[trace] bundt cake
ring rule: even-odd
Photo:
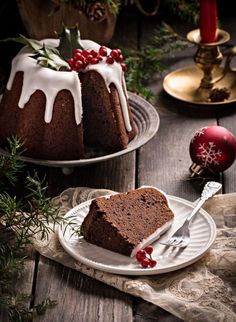
[[[27,45],[22,48],[12,62],[12,67],[8,83],[0,105],[0,146],[4,148],[8,138],[14,136],[20,138],[24,143],[24,155],[39,159],[60,160],[75,160],[88,157],[87,151],[98,150],[105,154],[125,149],[130,141],[136,134],[135,126],[127,100],[127,93],[124,78],[124,67],[121,54],[99,45],[93,41],[81,40],[83,49],[77,49],[72,58],[68,59],[69,70],[56,70],[40,65]],[[59,40],[48,39],[43,41],[43,47],[54,48],[58,46]],[[78,59],[79,54],[83,56],[83,60]]]
[[[160,191],[152,187],[142,187],[142,188],[124,193],[113,195],[108,198],[103,197],[94,199],[91,204],[87,215],[82,223],[80,231],[86,241],[109,250],[133,257],[138,251],[155,240],[170,227],[173,221],[174,215],[169,206],[166,196]]]

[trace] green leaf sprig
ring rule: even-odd
[[[63,25],[63,29],[60,35],[59,33],[58,36],[60,40],[59,45],[57,49],[61,56],[66,60],[72,57],[75,49],[83,49],[83,47],[81,41],[80,32],[77,25],[75,27],[71,27],[69,28]]]
[[[36,40],[29,39],[26,37],[22,35],[18,36],[20,37],[14,38],[9,38],[4,40],[7,41],[14,41],[25,45],[29,47],[32,51],[34,55],[34,57],[37,61],[39,65],[53,69],[58,71],[59,70],[70,70],[69,64],[63,58],[58,50],[58,49],[48,46],[44,43],[43,44],[40,42]]]

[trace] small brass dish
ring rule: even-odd
[[[164,78],[163,85],[164,88],[167,93],[175,98],[189,103],[207,105],[220,105],[230,103],[236,101],[236,70],[232,69],[230,65],[232,59],[236,54],[236,45],[228,52],[224,66],[222,66],[223,56],[220,50],[220,46],[229,40],[230,36],[226,31],[218,29],[217,32],[217,41],[213,43],[201,43],[200,38],[200,29],[195,29],[187,34],[187,39],[194,44],[197,45],[197,50],[193,58],[195,63],[195,65],[182,68],[170,73]]]
[[[203,89],[199,87],[202,78],[202,74],[201,70],[194,66],[189,66],[175,71],[169,74],[164,78],[163,85],[164,89],[167,93],[175,98],[189,103],[205,105],[219,105],[235,102],[236,100],[236,71],[229,71],[220,81],[215,84],[214,88],[228,88],[230,92],[229,98],[223,101],[218,102],[214,102],[210,101],[209,96],[210,98],[211,89]],[[220,75],[224,70],[220,68],[216,74]]]

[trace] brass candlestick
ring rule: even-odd
[[[189,66],[175,71],[167,75],[164,80],[163,86],[167,93],[178,99],[195,104],[216,105],[220,105],[236,101],[236,70],[232,70],[230,66],[231,59],[236,53],[236,46],[228,53],[225,65],[222,67],[223,56],[220,50],[220,46],[230,40],[230,36],[226,31],[218,29],[217,32],[217,42],[206,44],[200,42],[200,29],[195,29],[187,34],[187,39],[193,44],[197,45],[197,50],[193,58],[196,66]]]
[[[200,29],[195,29],[187,34],[187,39],[198,46],[197,52],[194,56],[194,60],[197,67],[203,71],[203,77],[201,80],[199,88],[204,90],[205,89],[209,89],[213,88],[215,82],[216,82],[223,78],[225,73],[224,72],[219,76],[215,76],[215,74],[221,74],[220,68],[223,58],[221,51],[219,46],[230,40],[230,36],[227,32],[222,30],[218,30],[217,35],[217,42],[206,44],[200,42]]]

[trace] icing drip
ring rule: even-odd
[[[30,57],[32,54],[28,48],[24,47],[12,61],[12,67],[10,77],[6,87],[10,91],[16,72],[21,71],[24,73],[23,84],[21,95],[18,104],[19,108],[24,108],[25,105],[29,100],[32,94],[37,90],[42,90],[46,97],[45,120],[46,123],[50,123],[52,119],[54,102],[58,92],[64,89],[70,91],[74,100],[75,118],[77,125],[80,124],[83,112],[82,108],[81,85],[76,71],[56,71],[49,68],[41,67],[34,58]],[[105,62],[106,56],[102,61],[95,65],[89,65],[85,68],[84,72],[91,70],[97,71],[103,78],[109,92],[111,91],[109,87],[112,83],[116,86],[119,96],[124,120],[127,131],[132,131],[127,104],[127,92],[123,72],[120,64],[116,62],[112,64],[108,64]],[[100,45],[90,40],[81,40],[84,49],[93,50],[99,51]],[[41,42],[49,46],[54,47],[58,46],[59,40],[55,39],[46,39]],[[108,54],[110,53],[110,49],[108,49]]]
[[[108,64],[104,61],[107,59],[103,57],[103,60],[97,64],[89,65],[85,68],[85,72],[89,70],[95,70],[103,77],[107,87],[108,91],[110,92],[109,85],[113,83],[116,87],[119,95],[120,101],[121,106],[126,129],[127,131],[131,131],[132,129],[129,116],[127,102],[127,93],[125,84],[124,75],[120,64],[116,62],[112,64]],[[97,43],[89,40],[81,40],[84,49],[94,50],[98,51],[100,47]],[[112,51],[108,48],[108,55]]]
[[[21,95],[18,104],[19,108],[24,108],[25,105],[29,100],[32,94],[37,90],[42,90],[46,97],[46,103],[44,119],[46,123],[50,123],[52,119],[54,101],[59,91],[64,90],[69,90],[71,93],[74,100],[74,108],[75,118],[77,125],[80,124],[82,116],[82,109],[81,86],[77,73],[73,71],[71,72],[60,71],[60,72],[47,68],[41,67],[36,60],[29,56],[33,55],[25,46],[12,61],[12,67],[10,77],[7,85],[7,89],[10,90],[16,73],[20,71],[24,73],[23,78],[23,83]]]

